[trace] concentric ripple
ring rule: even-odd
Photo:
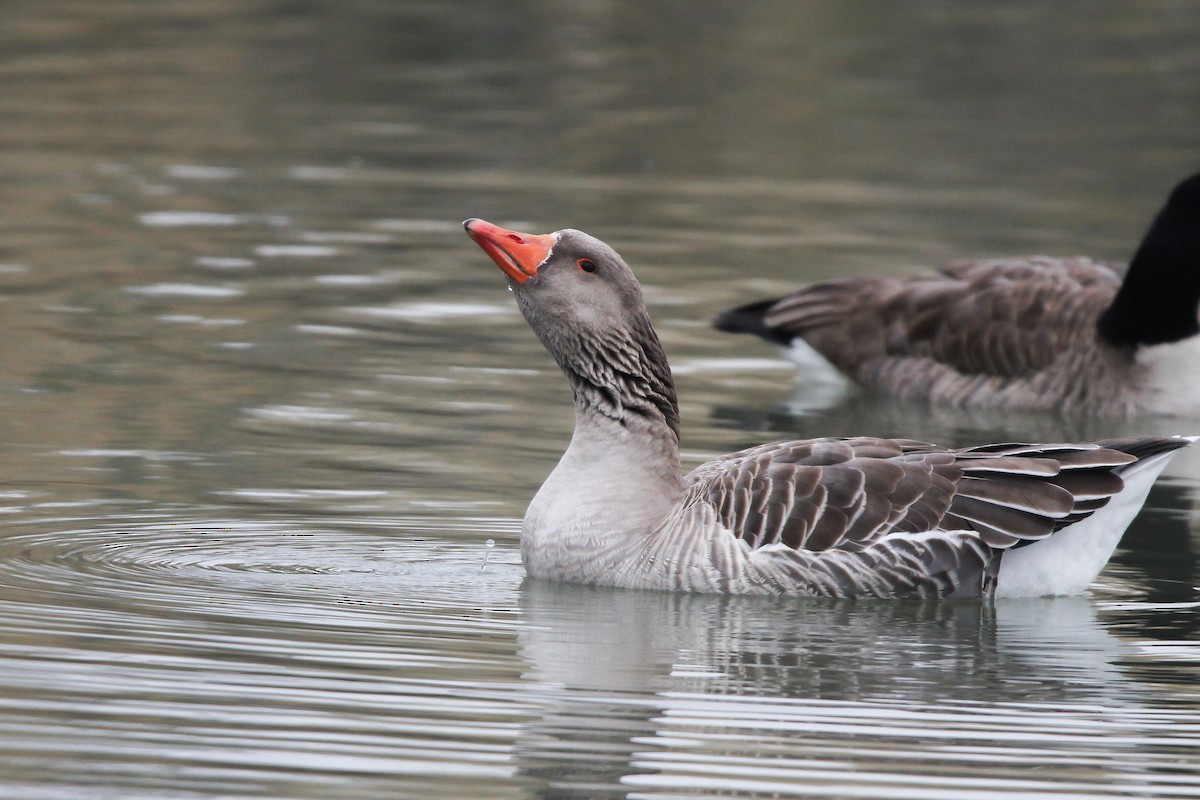
[[[421,582],[437,582],[460,573],[463,580],[449,582],[461,588],[464,597],[520,579],[516,553],[501,547],[497,553],[486,542],[494,537],[515,537],[515,523],[509,520],[365,519],[322,528],[303,522],[178,517],[163,513],[94,518],[71,517],[27,522],[0,531],[0,585],[9,590],[36,591],[62,595],[110,596],[114,601],[152,598],[157,603],[185,604],[216,591],[232,602],[242,593],[267,589],[304,591],[306,603],[353,600],[376,596],[409,597]],[[323,576],[316,584],[304,581],[304,576]],[[318,598],[311,597],[312,587],[323,590]]]

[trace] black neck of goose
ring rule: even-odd
[[[648,318],[639,321],[632,331],[614,331],[603,340],[592,339],[575,343],[566,356],[556,349],[552,351],[572,386],[577,414],[610,421],[627,429],[666,429],[677,447],[679,439],[679,415],[677,397],[666,356]]]
[[[1199,334],[1198,308],[1200,301],[1200,210],[1193,195],[1197,188],[1185,185],[1178,188],[1164,209],[1159,213],[1131,261],[1124,280],[1112,303],[1098,321],[1098,332],[1102,339],[1116,347],[1132,347],[1174,342]],[[1189,188],[1191,195],[1180,191]]]

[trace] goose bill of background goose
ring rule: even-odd
[[[956,450],[914,441],[876,438],[820,439],[766,444],[714,459],[684,476],[680,472],[678,406],[668,363],[631,270],[607,244],[574,229],[534,237],[470,218],[464,228],[508,276],[521,312],[564,372],[573,390],[576,421],[569,447],[528,508],[521,532],[521,554],[528,573],[536,578],[621,587],[687,591],[825,596],[932,597],[1022,596],[1082,593],[1102,568],[1173,452],[1193,440],[1150,436],[1076,444],[1001,444]]]
[[[1199,173],[1178,184],[1152,224],[1123,275],[1117,267],[1085,258],[1036,257],[953,263],[937,273],[905,278],[876,277],[836,279],[811,285],[785,297],[751,303],[720,314],[714,324],[723,331],[752,333],[784,347],[800,365],[812,365],[814,352],[853,381],[869,389],[910,400],[928,400],[962,406],[1025,408],[1117,415],[1144,413],[1195,415],[1200,411],[1200,182]]]

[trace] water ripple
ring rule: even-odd
[[[263,600],[259,592],[273,587],[282,599],[305,603],[336,604],[386,598],[396,603],[410,600],[412,587],[422,582],[440,582],[461,574],[463,597],[519,578],[515,552],[489,556],[487,571],[479,570],[486,552],[485,541],[505,528],[505,522],[492,520],[479,523],[478,533],[463,532],[463,523],[449,526],[435,519],[359,520],[340,528],[316,528],[310,523],[296,524],[243,520],[214,520],[128,514],[79,528],[82,518],[61,518],[56,529],[25,533],[10,531],[0,539],[0,593],[28,600],[34,592],[95,602],[102,597],[137,611],[158,615],[167,606],[186,607],[221,596],[220,607],[248,612]],[[288,576],[329,576],[335,579],[313,586],[287,580]],[[72,607],[64,623],[77,626],[89,609]],[[141,607],[144,600],[153,600],[153,606]],[[453,532],[458,540],[442,538]]]

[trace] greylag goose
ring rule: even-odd
[[[669,366],[632,271],[610,246],[576,229],[531,236],[471,218],[463,226],[506,275],[524,317],[565,374],[573,390],[576,422],[568,449],[527,508],[519,544],[526,571],[535,578],[619,587],[705,592],[787,594],[817,596],[938,597],[1018,596],[1082,593],[1104,565],[1173,452],[1192,439],[1144,437],[1075,444],[997,444],[956,450],[915,441],[863,437],[770,443],[717,458],[683,476],[680,469],[678,404]]]
[[[936,273],[907,278],[873,277],[837,279],[813,284],[785,297],[751,303],[720,314],[714,324],[724,331],[752,333],[783,347],[801,364],[812,365],[814,352],[853,381],[869,389],[908,400],[928,400],[960,406],[1035,409],[1122,416],[1142,413],[1194,415],[1200,411],[1200,184],[1200,173],[1178,184],[1152,224],[1123,275],[1117,267],[1083,257],[1065,258],[1034,257],[953,263]]]

